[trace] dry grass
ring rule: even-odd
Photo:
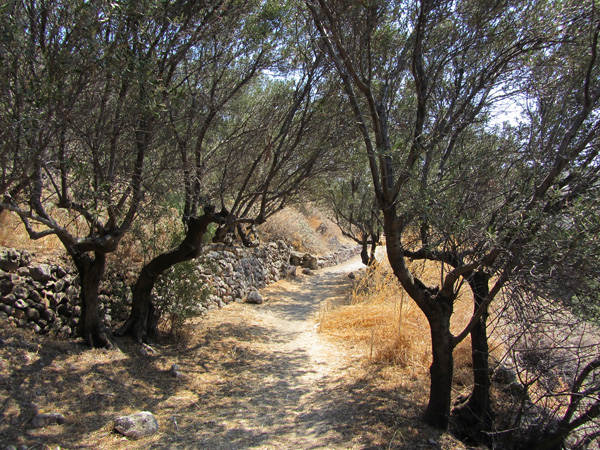
[[[275,215],[258,229],[263,242],[283,240],[299,251],[320,255],[338,250],[341,245],[354,245],[354,242],[343,236],[340,229],[322,212],[311,204],[297,208],[288,207]],[[162,211],[162,215],[149,217],[143,224],[136,223],[124,236],[118,248],[110,257],[110,263],[123,273],[137,270],[159,253],[173,246],[174,234],[182,234],[182,226],[180,216],[174,209]],[[31,240],[18,216],[14,213],[6,210],[0,213],[0,246],[27,250],[43,258],[64,254],[64,249],[58,238],[53,235],[37,240]],[[76,235],[86,235],[86,225],[79,220],[58,215],[63,224]]]
[[[44,255],[53,254],[62,249],[62,245],[56,236],[48,236],[38,240],[31,240],[28,235],[22,222],[16,214],[6,210],[0,212],[0,246],[23,249],[35,253]]]
[[[113,267],[118,271],[128,275],[128,281],[133,282],[136,274],[145,263],[155,256],[173,245],[174,234],[182,234],[182,225],[177,211],[170,209],[160,216],[150,218],[142,224],[136,223],[124,236],[115,252],[109,254],[109,265]],[[5,210],[0,213],[0,246],[31,251],[37,260],[55,259],[66,255],[63,245],[54,234],[37,240],[31,240],[21,220],[15,213]],[[54,215],[58,217],[63,225],[76,236],[85,236],[88,232],[86,225],[81,219],[71,219],[61,212],[55,211]],[[37,232],[46,228],[34,225]]]
[[[287,244],[291,245],[298,251],[321,255],[336,251],[340,245],[353,245],[354,242],[343,236],[338,227],[322,212],[310,204],[301,208],[288,207],[274,215],[264,224],[259,227],[259,232],[263,241],[271,241],[284,240]]]
[[[320,312],[320,331],[361,347],[366,358],[370,364],[388,366],[387,370],[401,386],[413,385],[416,381],[422,383],[421,389],[428,389],[428,369],[431,363],[431,345],[429,325],[425,316],[410,297],[406,294],[391,271],[388,263],[384,260],[366,271],[359,279],[347,300],[341,304],[328,303]],[[466,339],[454,350],[455,366],[454,382],[456,396],[471,389],[472,383],[472,368],[470,339]],[[451,325],[452,332],[456,333],[466,325],[471,315],[471,305],[468,293],[463,290],[457,299]],[[434,264],[419,263],[414,263],[412,268],[422,280],[432,284],[439,275],[439,267]]]

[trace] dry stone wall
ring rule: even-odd
[[[291,249],[285,242],[279,241],[275,243],[270,243],[254,248],[226,247],[221,246],[209,247],[198,259],[199,276],[212,290],[206,309],[219,308],[234,301],[243,301],[249,293],[288,276],[291,272],[291,267],[289,263]]]
[[[0,247],[0,319],[9,321],[20,327],[27,327],[38,333],[55,332],[66,336],[74,334],[81,311],[79,303],[79,278],[74,270],[63,264],[33,264],[30,252]],[[271,283],[296,274],[292,248],[282,241],[249,248],[209,246],[198,259],[198,276],[210,289],[211,293],[203,306],[203,310],[214,310],[232,302],[245,300],[249,294]],[[101,317],[108,326],[125,319],[131,299],[131,292],[120,275],[110,274],[101,288],[99,297]],[[318,267],[332,266],[349,259],[359,252],[359,247],[346,248],[322,258],[315,258]]]
[[[38,333],[44,333],[53,330],[68,335],[72,334],[81,311],[79,304],[79,280],[72,270],[63,265],[49,264],[32,264],[30,252],[12,249],[0,248],[0,317],[22,327],[26,326]]]

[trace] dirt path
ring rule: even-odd
[[[227,379],[216,392],[204,394],[205,405],[213,405],[203,412],[209,418],[203,422],[208,426],[198,433],[198,444],[205,449],[241,449],[248,448],[267,449],[370,448],[366,441],[369,437],[359,432],[356,420],[366,405],[353,406],[348,392],[344,397],[342,386],[348,379],[347,375],[353,363],[353,357],[340,345],[329,341],[317,332],[318,308],[322,301],[344,295],[349,288],[348,273],[361,267],[360,261],[355,259],[342,265],[322,270],[316,275],[302,277],[301,281],[281,281],[261,290],[266,302],[261,305],[238,304],[218,312],[202,323],[206,337],[216,331],[221,343],[227,346],[232,360],[220,363],[228,369]]]
[[[140,346],[127,339],[121,339],[117,350],[91,350],[80,343],[33,336],[22,329],[0,328],[0,448],[23,445],[41,450],[72,449],[120,450],[145,449],[233,450],[248,449],[377,449],[398,448],[397,407],[410,409],[411,404],[403,401],[398,390],[374,383],[358,360],[358,350],[317,333],[319,304],[326,300],[345,296],[351,286],[347,274],[361,266],[356,259],[345,264],[318,271],[315,275],[280,281],[261,291],[266,300],[262,305],[232,304],[192,323],[186,343],[158,343],[150,353],[140,353]],[[160,424],[159,433],[139,441],[129,440],[114,432],[114,417],[144,410],[154,412]],[[32,427],[32,417],[38,412],[60,412],[66,419],[65,424],[36,429]],[[176,377],[170,369],[177,365],[182,376]]]

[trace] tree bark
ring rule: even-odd
[[[424,422],[433,427],[439,429],[447,429],[449,422],[451,403],[451,394],[453,375],[453,337],[450,331],[450,315],[444,312],[445,308],[441,308],[436,313],[427,315],[431,330],[432,350],[433,359],[430,368],[430,391],[429,402],[423,418]]]
[[[564,449],[564,442],[572,430],[560,429],[555,433],[553,433],[549,436],[537,444],[529,443],[528,444],[532,450],[560,450]]]
[[[490,439],[487,433],[492,430],[493,418],[490,401],[490,389],[491,385],[489,363],[489,352],[487,330],[487,323],[488,313],[487,308],[471,331],[472,357],[474,386],[471,394],[466,403],[455,409],[454,414],[461,427],[460,434],[473,439],[478,443],[489,444]],[[489,276],[481,271],[477,271],[469,279],[469,284],[473,293],[474,303],[474,312],[476,312],[489,293]]]
[[[376,260],[376,250],[379,240],[379,236],[372,235],[371,247],[369,259],[369,265],[372,265]]]
[[[384,223],[388,256],[389,261],[394,273],[408,294],[417,304],[427,317],[431,329],[432,351],[433,360],[430,369],[430,392],[429,401],[423,419],[428,425],[440,429],[448,429],[451,405],[451,394],[453,375],[453,353],[454,347],[453,336],[450,331],[450,320],[453,310],[453,298],[446,297],[434,289],[426,287],[418,278],[413,276],[407,266],[401,241],[401,235],[402,225],[391,208],[382,208],[384,215]]]
[[[208,227],[211,223],[222,223],[225,216],[221,213],[206,213],[202,216],[189,218],[186,235],[181,243],[175,248],[157,256],[143,267],[133,288],[133,299],[131,312],[129,317],[120,329],[115,332],[115,336],[123,336],[129,334],[140,343],[147,341],[148,337],[155,332],[155,324],[152,317],[154,310],[151,295],[155,283],[159,276],[175,264],[199,257],[202,246],[202,240],[207,231]]]
[[[371,262],[369,255],[368,246],[368,237],[364,237],[360,243],[361,245],[361,254],[360,252],[362,262],[365,266],[369,266]]]
[[[105,271],[106,259],[106,254],[96,250],[94,259],[86,253],[72,255],[74,262],[79,274],[81,287],[80,294],[81,314],[77,329],[77,333],[90,347],[99,348],[105,347],[109,348],[112,346],[108,338],[103,325],[100,319],[98,309],[98,298],[99,286]]]

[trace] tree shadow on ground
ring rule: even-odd
[[[295,345],[296,336],[309,325],[305,318],[317,309],[319,300],[340,293],[340,281],[326,274],[296,283],[291,290],[279,291],[276,286],[270,290],[268,302],[255,307],[290,323],[289,329],[273,328],[268,320],[258,323],[248,319],[252,306],[232,308],[235,314],[218,313],[208,325],[203,321],[194,322],[189,342],[181,344],[163,342],[154,346],[155,353],[141,355],[140,347],[127,339],[119,340],[119,350],[91,350],[73,342],[53,343],[47,340],[41,345],[16,349],[0,348],[0,366],[3,390],[0,406],[0,442],[5,445],[26,445],[40,449],[60,448],[71,449],[224,449],[335,448],[339,449],[416,448],[405,443],[421,442],[423,448],[430,448],[425,437],[420,437],[419,410],[409,392],[375,383],[350,366],[340,367],[336,373],[320,372],[307,348]],[[137,441],[127,440],[112,430],[114,417],[143,410],[152,411],[158,418],[161,430],[154,436]],[[44,412],[57,411],[66,415],[66,424],[37,429],[31,428],[31,419],[37,410]],[[176,377],[170,367],[178,364],[182,376]],[[285,302],[276,298],[286,296]]]
[[[198,412],[205,419],[187,423],[179,423],[177,429],[173,430],[151,445],[152,449],[178,448],[191,450],[196,448],[222,450],[256,448],[299,448],[306,449],[329,448],[391,449],[416,448],[415,436],[420,432],[412,430],[411,446],[405,447],[405,437],[400,438],[396,433],[399,429],[410,430],[419,423],[416,417],[407,422],[405,416],[401,421],[396,412],[398,408],[416,413],[414,404],[402,400],[402,392],[398,390],[373,387],[367,380],[361,379],[348,383],[346,378],[319,382],[316,390],[299,389],[291,383],[274,380],[264,383],[259,387],[248,387],[239,381],[231,382],[214,392],[215,397],[224,399],[239,395],[238,400],[221,404],[218,411],[205,409]],[[431,434],[419,438],[426,448],[436,448],[428,445]],[[294,356],[285,362],[294,364]],[[287,397],[286,401],[277,400]]]

